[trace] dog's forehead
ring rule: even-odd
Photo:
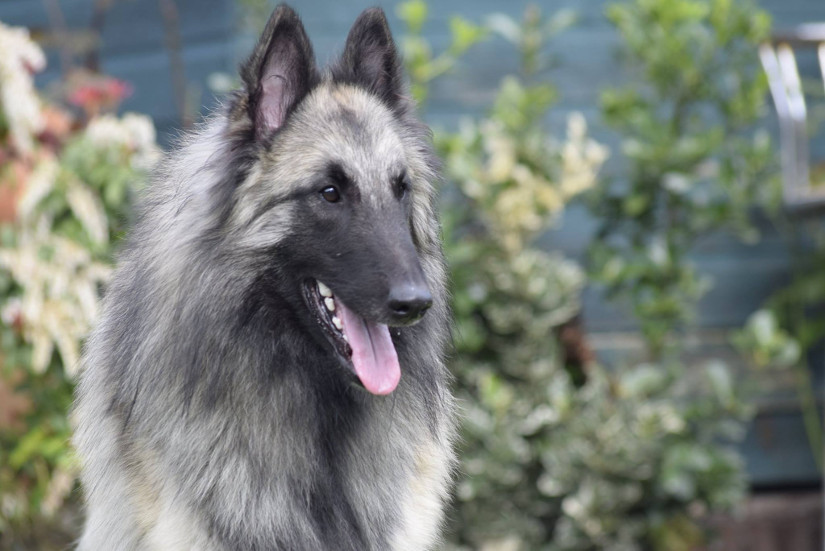
[[[339,162],[356,179],[373,180],[377,178],[385,179],[388,174],[397,173],[403,169],[406,163],[406,153],[397,120],[389,109],[376,98],[356,87],[345,85],[328,85],[317,88],[303,103],[291,125],[291,133],[300,145],[300,153],[308,163],[321,169],[332,160]]]

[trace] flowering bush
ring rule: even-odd
[[[456,133],[436,132],[436,141],[445,158],[450,185],[444,191],[444,240],[451,271],[456,348],[451,367],[457,378],[456,391],[464,416],[460,445],[461,471],[450,529],[450,549],[495,551],[558,550],[651,550],[688,551],[707,541],[701,522],[708,512],[731,507],[741,499],[746,486],[741,458],[720,442],[740,437],[750,409],[740,400],[728,370],[716,361],[697,362],[689,371],[680,363],[645,364],[608,371],[585,358],[569,358],[560,340],[560,328],[578,313],[585,275],[578,265],[558,253],[537,248],[536,239],[558,219],[570,199],[601,184],[598,174],[609,152],[588,136],[583,116],[574,113],[568,120],[566,136],[559,140],[547,132],[545,120],[557,94],[544,77],[547,39],[574,19],[566,11],[545,19],[536,8],[529,8],[522,25],[499,13],[487,19],[491,30],[517,45],[523,58],[522,74],[504,77],[490,112],[480,120],[463,120]],[[426,13],[426,4],[416,1],[404,3],[399,15]],[[422,57],[411,55],[413,77],[428,72],[414,70]],[[409,31],[420,32],[420,20]]]
[[[3,85],[0,89],[0,103],[2,107],[0,125],[6,132],[11,146],[20,154],[29,154],[33,147],[33,136],[43,130],[45,122],[39,99],[35,93],[30,72],[42,70],[45,66],[45,57],[41,49],[31,41],[27,29],[9,27],[0,22],[0,50],[4,55],[0,57],[0,81]]]
[[[607,158],[606,149],[586,136],[586,121],[578,112],[569,117],[566,142],[558,143],[536,122],[542,120],[542,110],[548,109],[554,98],[542,87],[524,87],[517,78],[510,76],[503,80],[499,94],[490,116],[478,123],[466,121],[452,139],[444,142],[448,153],[448,168],[463,193],[479,208],[491,233],[505,250],[518,251],[555,219],[570,199],[593,186],[598,170]],[[533,117],[529,110],[538,111]]]
[[[75,467],[68,445],[70,430],[67,418],[82,341],[96,319],[100,292],[111,272],[113,247],[124,228],[133,191],[159,154],[151,121],[140,115],[92,115],[84,126],[68,112],[41,100],[33,87],[32,71],[44,68],[43,53],[24,30],[0,25],[0,45],[5,53],[0,63],[0,153],[7,167],[0,175],[0,184],[7,192],[6,224],[0,235],[0,300],[2,309],[0,397],[0,458],[0,547],[9,548],[15,542],[39,548],[67,543],[59,537],[71,538],[77,524],[60,509],[75,485]],[[94,105],[80,104],[87,115],[100,109],[97,98],[90,99]],[[54,542],[43,536],[45,523],[57,535]]]

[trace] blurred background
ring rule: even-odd
[[[441,213],[457,323],[452,368],[462,409],[461,468],[449,516],[446,549],[497,551],[558,550],[709,550],[804,551],[822,548],[822,402],[825,323],[825,139],[820,131],[825,109],[825,7],[821,0],[571,0],[530,1],[381,1],[409,70],[411,86],[445,163]],[[0,550],[66,549],[83,523],[68,414],[82,341],[94,322],[117,249],[148,173],[176,137],[220,105],[220,97],[237,85],[236,70],[275,4],[263,0],[2,0],[0,9]],[[322,63],[339,54],[349,27],[366,4],[351,0],[295,2]]]

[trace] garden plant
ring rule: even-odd
[[[100,77],[73,90],[74,112],[44,99],[34,87],[32,72],[44,69],[46,57],[25,29],[0,25],[0,44],[4,53],[0,69],[0,158],[4,224],[0,233],[0,358],[0,549],[63,549],[74,539],[79,522],[76,505],[76,463],[68,443],[71,432],[69,413],[82,341],[97,317],[99,297],[111,271],[114,250],[128,219],[132,197],[159,154],[151,119],[130,113],[119,118],[109,113],[126,87],[117,81]]]
[[[452,364],[465,417],[461,441],[461,465],[451,545],[463,549],[693,549],[711,537],[703,524],[709,514],[732,509],[743,497],[746,485],[742,460],[729,444],[741,437],[751,409],[742,399],[728,367],[716,360],[688,363],[674,344],[705,286],[688,259],[698,237],[729,226],[752,238],[747,209],[763,200],[760,190],[770,190],[770,145],[764,132],[749,132],[764,107],[764,85],[756,71],[755,45],[769,29],[766,14],[727,2],[642,0],[612,4],[607,13],[623,38],[626,61],[638,84],[604,93],[604,117],[621,135],[622,173],[609,179],[601,170],[608,152],[585,134],[586,125],[580,114],[570,117],[566,139],[555,139],[547,129],[547,115],[557,98],[543,61],[550,39],[572,21],[567,12],[547,19],[530,7],[522,24],[497,14],[487,20],[488,34],[465,23],[451,23],[455,43],[439,56],[420,41],[427,5],[419,1],[403,3],[398,12],[412,34],[411,72],[421,90],[432,72],[418,67],[445,56],[454,66],[459,44],[468,44],[461,31],[477,40],[499,34],[519,48],[523,63],[519,74],[504,75],[496,98],[485,117],[462,121],[457,130],[436,132],[436,141],[446,159],[445,247],[451,265],[456,321],[456,350]],[[595,281],[607,285],[613,296],[629,298],[647,345],[640,364],[571,366],[560,345],[559,328],[577,314],[585,273],[571,260],[539,248],[535,239],[553,225],[568,202],[589,189],[587,202],[602,225],[593,240],[590,267]]]

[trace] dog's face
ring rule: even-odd
[[[374,8],[363,13],[352,27],[341,59],[324,79],[317,73],[311,47],[300,21],[290,8],[281,5],[274,13],[256,49],[242,73],[246,87],[246,112],[261,152],[254,169],[240,189],[233,225],[243,231],[243,245],[278,256],[277,291],[292,298],[291,303],[311,331],[370,392],[386,395],[397,386],[401,371],[389,328],[417,323],[433,302],[419,256],[420,237],[415,230],[416,220],[429,214],[430,176],[419,139],[405,128],[402,116],[409,107],[404,93],[400,66],[383,12]]]

